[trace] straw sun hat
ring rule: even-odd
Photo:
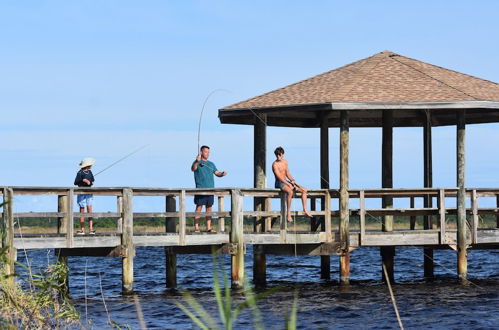
[[[96,161],[94,158],[85,158],[79,163],[78,167],[80,168],[84,168],[88,166],[94,165]]]

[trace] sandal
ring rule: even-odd
[[[198,229],[193,231],[195,232],[193,233],[200,233],[200,230]]]
[[[89,233],[89,235],[95,235],[96,234],[95,230],[91,230]]]
[[[85,232],[80,230],[76,232],[76,235],[85,235]]]
[[[216,233],[218,232],[213,229],[209,229],[205,231],[208,233]]]

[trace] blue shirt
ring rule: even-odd
[[[213,162],[200,160],[198,164],[197,163],[197,168],[194,172],[194,176],[196,188],[214,188],[214,172],[218,170]]]
[[[94,181],[94,177],[91,171],[92,170],[85,171],[84,172],[82,168],[77,174],[74,183],[74,185],[76,185],[80,187],[87,187],[91,186],[84,182],[83,183],[83,179],[88,179],[92,185],[95,180]]]

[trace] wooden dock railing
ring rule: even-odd
[[[242,189],[238,188],[182,189],[114,187],[110,188],[36,187],[2,187],[0,191],[5,203],[2,209],[2,229],[5,233],[2,245],[10,247],[8,251],[11,259],[15,259],[17,249],[37,249],[54,248],[63,257],[79,255],[94,255],[119,256],[123,258],[123,288],[125,292],[133,291],[133,258],[135,254],[135,246],[167,246],[168,272],[167,283],[171,286],[176,286],[176,253],[210,253],[215,246],[215,252],[233,254],[233,286],[241,286],[244,278],[244,262],[245,244],[255,245],[254,253],[267,254],[295,254],[336,255],[343,248],[353,249],[365,246],[402,246],[455,247],[458,230],[463,230],[467,233],[467,245],[485,248],[499,246],[499,189],[467,189],[466,194],[470,205],[467,211],[469,227],[463,229],[448,225],[449,216],[456,214],[456,205],[457,188],[390,189],[378,189],[348,190],[350,205],[357,201],[359,206],[349,210],[350,217],[358,220],[358,227],[354,220],[348,223],[348,240],[341,243],[339,232],[340,223],[333,225],[339,217],[339,210],[333,208],[340,196],[338,190],[309,190],[308,195],[313,218],[308,225],[303,221],[287,223],[282,194],[276,189]],[[116,209],[108,212],[81,213],[74,210],[75,195],[90,193],[97,197],[96,204],[99,196],[116,197]],[[95,236],[76,236],[74,218],[88,217],[117,219],[115,231],[98,232]],[[57,206],[53,205],[54,212],[16,212],[16,198],[23,196],[37,196],[42,195],[57,195]],[[58,218],[58,224],[53,233],[28,233],[19,220],[28,218]],[[218,210],[211,212],[192,213],[186,201],[194,195],[216,195]],[[165,212],[135,212],[134,197],[159,197],[165,198]],[[194,233],[187,224],[196,216],[210,216],[218,218],[218,233]],[[134,230],[134,219],[160,218],[165,219],[163,232],[139,231]],[[410,219],[408,228],[397,228],[392,231],[381,231],[381,220],[382,216],[404,216]],[[365,205],[375,205],[371,200],[380,200],[386,196],[406,201],[403,208],[369,208]],[[480,216],[489,214],[497,216],[495,226],[480,228]],[[416,229],[417,216],[429,217],[431,226],[426,229]],[[479,208],[479,198],[494,197],[495,207]],[[416,202],[425,198],[435,202],[436,207],[415,208]],[[264,200],[264,210],[253,211],[253,203],[244,202],[248,199]],[[293,218],[303,217],[304,213],[300,211],[292,211]],[[13,262],[5,268],[8,273],[13,273]],[[316,210],[316,202],[320,200],[320,210]],[[230,210],[225,210],[225,205],[230,205]]]

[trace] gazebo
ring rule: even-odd
[[[457,162],[456,171],[458,192],[457,199],[457,227],[458,273],[461,278],[467,277],[467,260],[465,188],[465,124],[499,122],[499,84],[413,59],[388,51],[383,51],[372,56],[330,71],[244,101],[219,109],[219,117],[222,124],[254,125],[254,188],[266,188],[266,126],[320,128],[320,176],[321,188],[329,188],[329,127],[340,127],[340,174],[339,178],[340,238],[342,242],[340,260],[340,282],[349,282],[349,253],[348,238],[349,216],[349,173],[348,169],[349,147],[349,127],[382,127],[382,188],[393,188],[392,162],[393,146],[393,127],[423,127],[424,161],[424,187],[432,187],[432,149],[431,128],[435,126],[456,125]],[[381,247],[382,260],[389,273],[393,274],[394,247]],[[425,248],[425,276],[433,276],[432,249]],[[322,278],[329,278],[330,256],[321,256]],[[393,216],[384,216],[383,221],[383,231],[393,231]],[[393,204],[392,198],[383,198],[383,208],[391,208]],[[426,217],[424,223],[425,228],[431,227],[431,217]],[[428,197],[425,201],[425,207],[430,206],[431,201]]]

